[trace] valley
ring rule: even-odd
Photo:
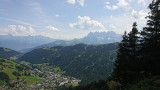
[[[6,59],[7,63],[5,64],[9,65],[11,64],[7,62],[15,63],[12,67],[6,66],[5,67],[7,68],[2,68],[1,72],[3,72],[7,74],[10,80],[8,83],[3,83],[1,87],[2,88],[10,88],[21,89],[25,88],[28,89],[32,88],[37,89],[55,89],[72,86],[73,87],[81,85],[85,85],[91,82],[99,80],[103,80],[107,78],[110,74],[112,71],[114,67],[113,63],[115,59],[116,55],[116,52],[118,48],[118,43],[110,43],[121,40],[121,35],[117,34],[113,32],[90,32],[88,35],[83,38],[79,39],[67,40],[59,40],[55,41],[51,39],[42,37],[41,36],[23,37],[20,39],[19,37],[15,37],[11,35],[1,36],[0,37],[4,37],[0,39],[0,41],[5,41],[4,40],[4,39],[9,42],[10,40],[14,40],[10,44],[12,49],[6,48],[3,47],[11,47],[7,45],[6,44],[5,46],[0,48],[0,58],[2,59]],[[25,40],[21,43],[25,42],[31,43],[38,46],[31,48],[26,48],[31,46],[31,45],[26,43],[25,47],[23,47],[23,50],[17,51],[15,50],[18,50],[24,45],[16,41],[21,41],[21,40]],[[27,72],[25,69],[20,71],[16,69],[17,65],[23,67],[21,68],[27,67]],[[54,42],[46,44],[40,45],[41,42],[45,43],[50,41],[54,41]],[[13,75],[13,72],[17,72],[19,76],[17,76]],[[91,42],[94,38],[97,42]],[[14,48],[15,46],[14,45],[18,46],[20,48]],[[48,41],[43,42],[46,38],[47,40]],[[3,42],[0,45],[1,46],[3,46]],[[41,40],[37,38],[41,38],[43,40]],[[2,61],[2,65],[4,64]]]
[[[60,70],[60,68],[56,67],[55,68],[48,66],[48,64],[47,63],[43,64],[38,64],[30,65],[30,64],[26,62],[22,62],[19,64],[15,62],[8,60],[0,58],[0,64],[1,64],[0,68],[0,72],[6,74],[2,76],[1,75],[0,85],[0,89],[34,89],[56,89],[57,87],[64,86],[69,86],[74,85],[72,86],[77,86],[78,84],[81,80],[77,79],[73,77],[67,76],[64,75],[65,72]],[[4,77],[9,77],[7,78],[3,80]]]
[[[66,75],[75,77],[80,79],[81,80],[82,80],[80,84],[82,85],[85,84],[89,83],[93,81],[106,79],[107,75],[108,77],[112,71],[114,67],[114,65],[113,64],[116,56],[116,52],[118,48],[117,45],[117,43],[110,43],[112,44],[96,45],[91,45],[79,44],[71,46],[65,46],[67,47],[61,46],[54,47],[48,48],[41,48],[33,50],[32,51],[25,54],[17,60],[20,61],[24,61],[29,62],[33,64],[38,64],[49,63],[49,65],[58,67],[65,71],[66,71]]]
[[[5,83],[1,83],[1,84],[0,88],[4,88],[8,89],[10,88],[21,89],[25,88],[26,89],[34,88],[35,89],[56,89],[64,87],[84,85],[93,81],[104,79],[106,79],[107,75],[109,76],[114,66],[113,63],[116,55],[115,53],[118,48],[117,47],[117,43],[110,43],[112,44],[100,45],[91,45],[79,44],[71,46],[61,46],[41,48],[35,49],[27,53],[23,54],[13,50],[6,48],[1,48],[0,50],[1,54],[0,59],[1,57],[1,67],[0,72],[4,73],[9,77],[9,81],[7,82],[6,83],[4,79],[0,81]],[[108,56],[104,57],[105,53]]]

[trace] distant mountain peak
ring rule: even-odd
[[[37,48],[49,47],[62,46],[72,46],[78,44],[83,46],[83,44],[91,45],[106,44],[110,43],[119,42],[122,40],[122,35],[116,33],[112,31],[105,32],[105,31],[103,32],[89,32],[88,35],[83,38],[79,39],[75,39],[66,41],[64,40],[60,40],[47,44],[36,47]]]
[[[122,35],[116,33],[112,31],[107,31],[109,32],[103,31],[95,31],[97,32],[92,32],[88,33],[88,35],[83,38],[79,39],[67,40],[55,40],[47,37],[41,36],[26,36],[22,37],[16,36],[17,37],[10,35],[0,35],[0,47],[4,47],[13,49],[14,50],[22,50],[22,52],[26,52],[32,50],[34,48],[46,47],[63,46],[73,46],[73,45],[82,43],[90,45],[97,44],[95,45],[100,44],[106,44],[110,43],[119,42],[122,40]]]
[[[83,38],[82,37],[82,42],[85,42],[85,44],[105,44],[110,43],[117,42],[121,41],[122,37],[123,36],[112,31],[104,32],[106,31],[102,32],[91,32],[86,36]]]

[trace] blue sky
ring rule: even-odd
[[[153,0],[0,0],[0,35],[4,35],[11,34],[15,36],[29,36],[27,35],[33,36],[40,35],[49,37],[57,39],[66,39],[81,38],[85,36],[90,32],[100,31],[113,31],[118,33],[123,34],[124,30],[128,31],[129,32],[131,30],[133,22],[137,21],[138,25],[138,29],[141,30],[143,26],[147,25],[146,24],[146,22],[145,15],[146,17],[149,10],[147,8],[149,4]]]

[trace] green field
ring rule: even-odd
[[[30,63],[25,61],[21,61],[20,63],[26,65],[30,64]]]
[[[43,81],[37,78],[38,77],[28,76],[24,76],[24,77],[26,80],[26,84],[30,84],[39,83]]]
[[[39,77],[33,76],[24,76],[24,71],[28,72],[29,69],[25,70],[27,69],[23,69],[26,68],[22,65],[12,61],[0,58],[0,64],[1,62],[0,68],[0,72],[2,72],[6,73],[9,77],[10,80],[18,79],[16,78],[19,77],[21,80],[22,78],[25,79],[27,85],[28,84],[31,85],[29,84],[39,83],[43,81],[37,78]],[[16,72],[20,74],[20,76],[15,76],[13,73],[14,72]],[[3,83],[7,83],[1,80],[0,81],[0,85],[5,84]],[[24,64],[30,64],[27,62],[20,62]],[[18,70],[17,66],[18,68],[18,65],[20,69],[22,66],[22,70]]]
[[[72,87],[80,86],[79,85],[79,83],[74,82],[73,84],[72,82]]]
[[[15,70],[16,69],[6,69],[1,71],[5,73],[9,76],[10,79],[16,79],[17,77],[12,74]]]

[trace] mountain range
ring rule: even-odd
[[[110,32],[91,32],[86,36],[80,39],[66,40],[60,40],[52,39],[47,37],[41,36],[31,36],[17,37],[10,35],[0,35],[0,47],[10,48],[11,49],[23,52],[24,53],[25,53],[37,48],[49,47],[60,46],[70,46],[75,45],[81,43],[89,45],[106,44],[110,43],[119,42],[122,40],[122,35],[116,33],[112,31],[108,31]]]
[[[122,35],[116,33],[112,31],[108,31],[110,32],[91,32],[86,36],[80,39],[66,40],[58,40],[54,42],[38,46],[34,48],[34,49],[37,48],[51,47],[58,46],[70,46],[82,43],[85,44],[90,45],[94,45],[105,44],[119,42],[122,40]],[[33,50],[33,47],[32,49],[23,50],[22,52],[27,52]]]
[[[19,50],[31,48],[44,44],[56,41],[55,39],[47,38],[49,37],[39,36],[19,36],[5,35],[0,35],[0,47],[10,48],[11,49],[19,51]]]

